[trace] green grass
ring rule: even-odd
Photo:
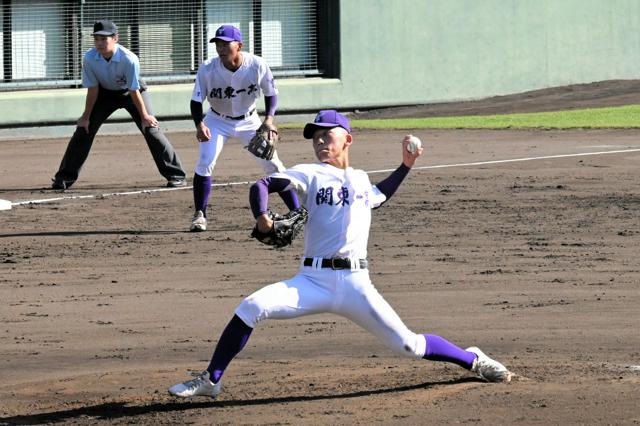
[[[351,120],[352,128],[385,129],[424,129],[428,128],[451,129],[528,129],[532,128],[547,129],[574,129],[578,128],[587,129],[612,128],[640,128],[640,105],[626,105],[628,106],[534,113],[476,116],[442,117],[399,119]]]

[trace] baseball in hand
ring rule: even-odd
[[[420,139],[416,136],[410,135],[409,138],[409,142],[407,145],[407,149],[410,153],[414,154],[416,151],[422,147],[422,143]]]

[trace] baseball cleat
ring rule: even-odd
[[[211,382],[209,371],[204,371],[200,373],[192,372],[191,374],[195,378],[190,380],[177,384],[169,388],[168,393],[176,397],[187,398],[198,396],[206,396],[214,398],[221,392],[221,382],[215,383]]]
[[[53,179],[52,180],[51,188],[55,190],[64,190],[68,187],[65,181]]]
[[[199,232],[206,231],[207,227],[207,221],[202,211],[198,210],[195,214],[193,218],[191,223],[190,230],[192,232]]]
[[[508,382],[511,380],[512,374],[505,366],[489,357],[477,347],[470,347],[465,350],[477,354],[477,358],[473,364],[471,370],[477,374],[482,378],[490,382]]]
[[[176,179],[169,179],[166,186],[172,188],[181,187],[186,186],[187,182],[186,183],[186,179],[174,178]]]

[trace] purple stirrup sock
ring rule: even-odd
[[[245,346],[253,330],[252,328],[248,326],[235,314],[222,333],[218,342],[207,370],[210,375],[210,380],[215,383],[219,381],[230,362]]]
[[[426,348],[426,352],[423,358],[428,360],[439,361],[444,361],[454,363],[462,367],[470,370],[472,365],[476,358],[475,354],[462,349],[450,342],[439,336],[430,334],[424,334],[427,343]]]
[[[294,190],[286,190],[288,191],[279,192],[280,197],[289,209],[289,210],[293,210],[299,208],[300,204],[296,193]]]
[[[197,174],[194,174],[193,185],[194,206],[196,211],[203,211],[206,218],[206,210],[208,202],[211,189],[212,180],[211,176],[201,176]]]

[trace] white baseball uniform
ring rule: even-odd
[[[298,165],[273,175],[271,177],[288,179],[290,183],[287,189],[295,189],[302,203],[308,210],[308,221],[305,228],[305,240],[304,257],[313,259],[310,266],[305,266],[303,261],[298,274],[292,278],[266,286],[247,297],[234,312],[244,323],[253,328],[263,319],[286,319],[323,312],[335,313],[351,320],[379,338],[387,345],[399,353],[421,359],[426,352],[426,341],[424,337],[409,330],[393,309],[378,292],[370,281],[368,269],[362,268],[360,260],[366,259],[368,238],[371,221],[371,210],[384,202],[387,198],[376,186],[372,185],[366,172],[352,168],[342,169],[323,163]],[[322,268],[322,259],[350,258],[351,269]]]
[[[256,112],[256,101],[262,96],[273,96],[278,93],[273,76],[264,59],[247,52],[242,52],[243,63],[236,72],[226,69],[218,56],[208,60],[199,66],[191,100],[202,103],[206,99],[211,107],[204,118],[204,124],[211,130],[211,137],[209,141],[199,143],[199,158],[195,168],[195,173],[201,176],[211,176],[216,162],[228,138],[239,138],[245,148],[262,122]],[[265,160],[252,156],[268,174],[285,169],[276,152],[271,160]]]

